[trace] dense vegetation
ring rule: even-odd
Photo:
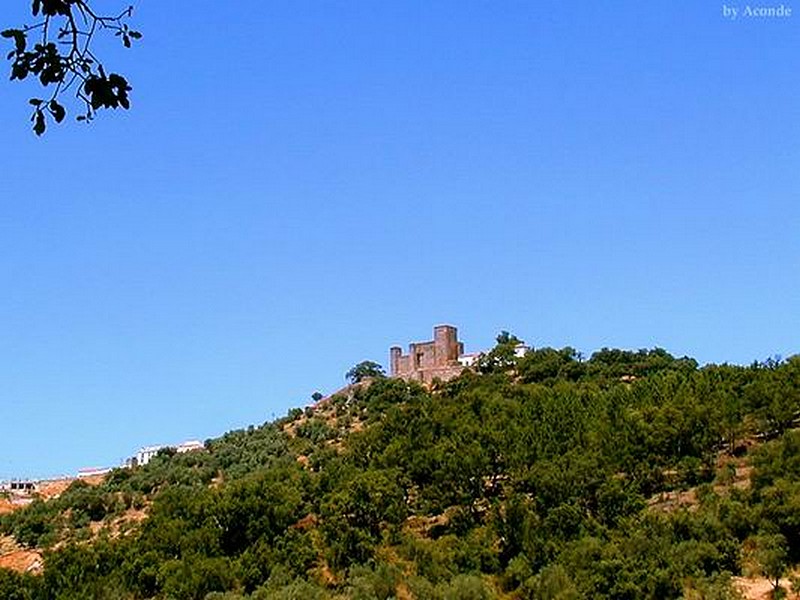
[[[144,468],[117,470],[97,488],[76,483],[56,501],[36,503],[0,521],[0,529],[24,545],[45,549],[45,573],[28,577],[0,570],[0,597],[12,599],[333,599],[603,599],[736,598],[730,576],[758,571],[777,584],[800,559],[800,433],[793,428],[800,409],[800,357],[748,366],[712,365],[701,368],[691,358],[676,359],[661,349],[634,352],[603,349],[584,361],[573,349],[537,349],[519,360],[513,356],[514,336],[503,335],[474,372],[430,389],[383,377],[360,383],[306,411],[294,410],[280,421],[231,433],[207,443],[207,452],[180,455],[164,452]],[[125,518],[146,511],[146,520]],[[679,507],[680,490],[690,502]]]

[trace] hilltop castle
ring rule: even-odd
[[[457,338],[457,329],[449,325],[434,326],[434,339],[430,341],[410,343],[408,355],[404,355],[401,348],[397,346],[390,348],[390,375],[410,381],[416,381],[426,384],[430,384],[436,379],[446,381],[459,375],[466,367],[470,367],[478,357],[474,354],[464,354],[464,346]]]

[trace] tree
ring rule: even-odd
[[[514,335],[506,331],[501,331],[496,338],[496,346],[490,351],[480,356],[476,366],[478,371],[485,374],[509,370],[515,366],[518,360],[517,349],[523,342]]]
[[[360,383],[362,381],[368,378],[383,378],[386,376],[383,367],[378,363],[371,361],[362,361],[349,370],[344,377],[352,384]]]
[[[523,342],[516,336],[505,330],[502,330],[496,337],[496,341],[497,345],[510,345],[515,346]]]
[[[788,569],[788,552],[786,538],[781,534],[763,534],[755,537],[755,549],[754,558],[760,569],[762,574],[772,583],[774,592],[777,592],[780,586],[780,580]]]
[[[781,435],[792,427],[797,417],[800,406],[800,393],[796,390],[794,382],[787,376],[784,370],[767,370],[761,369],[760,377],[747,388],[747,398],[759,418],[761,428],[764,433],[770,434]]]
[[[102,63],[92,50],[92,42],[97,31],[107,30],[119,38],[125,47],[131,47],[133,41],[142,38],[141,33],[130,28],[126,21],[132,16],[132,5],[114,17],[97,14],[87,0],[32,0],[32,15],[40,20],[34,24],[5,30],[0,33],[2,37],[12,41],[14,46],[6,57],[12,62],[10,80],[24,80],[30,75],[36,77],[42,86],[51,90],[49,98],[31,97],[29,103],[33,108],[32,120],[34,134],[41,135],[46,131],[47,115],[57,123],[61,123],[67,115],[66,109],[58,100],[62,94],[72,89],[77,101],[84,104],[84,111],[76,117],[78,121],[91,121],[100,108],[130,108],[129,93],[132,89],[125,77],[117,73],[107,73]]]
[[[574,349],[569,346],[560,350],[549,348],[540,348],[526,353],[519,362],[518,367],[519,374],[525,382],[530,383],[543,382],[560,378],[570,380],[578,380],[585,371],[585,366],[580,360],[580,354]]]

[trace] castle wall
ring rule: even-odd
[[[403,355],[401,349],[396,346],[390,349],[390,370],[391,376],[431,384],[436,378],[444,381],[451,379],[461,373],[463,366],[459,364],[459,358],[463,353],[463,344],[457,341],[457,328],[447,325],[439,325],[434,328],[434,339],[430,341],[410,343],[407,355]]]

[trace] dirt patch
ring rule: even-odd
[[[38,551],[24,549],[17,544],[13,537],[3,535],[0,539],[0,568],[9,569],[21,573],[32,573],[37,574],[41,572],[43,565],[42,558]]]
[[[30,550],[20,550],[0,556],[0,568],[9,569],[21,573],[32,573],[36,574],[41,573],[43,566],[42,556],[38,552]]]
[[[67,478],[40,482],[38,488],[38,494],[42,499],[47,500],[58,497],[66,491],[73,482],[77,481],[81,481],[91,486],[95,486],[99,485],[105,481],[106,475],[93,475],[88,477],[76,478]]]
[[[21,548],[17,543],[15,539],[11,536],[0,536],[0,556],[14,552],[20,550]]]
[[[733,584],[742,594],[746,600],[772,600],[773,596],[773,587],[770,581],[762,577],[732,577]],[[780,580],[780,585],[788,594],[784,597],[788,600],[800,600],[800,590],[795,590],[791,584],[789,576],[796,577],[800,572],[795,570]]]
[[[678,509],[696,510],[698,505],[696,490],[693,488],[683,491],[678,491],[664,492],[652,497],[648,500],[647,504],[649,509],[665,512],[671,512]]]
[[[93,475],[79,478],[80,480],[86,483],[91,486],[97,486],[105,482],[106,478],[107,478],[107,474],[100,474],[98,475]]]
[[[148,507],[139,509],[133,508],[126,510],[123,514],[112,520],[106,520],[99,522],[94,522],[89,525],[94,539],[102,531],[107,531],[110,537],[114,539],[126,536],[135,530],[135,526],[145,520],[148,515]]]
[[[732,489],[745,490],[750,488],[753,468],[749,463],[749,450],[757,443],[748,442],[743,451],[743,455],[733,456],[725,451],[719,452],[715,461],[716,477],[713,483],[713,491],[719,495],[729,495]],[[657,511],[670,512],[679,509],[696,510],[698,503],[696,488],[663,492],[653,496],[646,502],[649,508]],[[662,473],[668,478],[676,478],[679,473],[675,470],[666,470]]]
[[[335,574],[326,561],[322,560],[319,566],[315,571],[318,582],[327,587],[333,587],[339,584],[340,580]]]
[[[733,488],[742,490],[749,489],[751,482],[751,477],[753,469],[749,463],[749,459],[748,455],[736,456],[731,456],[726,453],[720,453],[716,462],[717,478],[714,487],[715,492],[720,493],[724,493],[729,491]]]
[[[751,475],[753,471],[752,466],[746,465],[740,465],[736,467],[735,478],[733,485],[733,487],[740,489],[749,489],[751,484]]]
[[[419,516],[413,515],[408,517],[405,523],[405,527],[408,532],[422,538],[426,538],[431,537],[433,531],[446,527],[450,521],[450,516],[446,512],[441,514],[433,516]]]
[[[306,530],[312,529],[318,525],[318,519],[314,513],[310,513],[298,521],[294,524],[290,526],[291,529]]]
[[[22,507],[15,504],[8,500],[0,497],[0,515],[7,514]]]
[[[118,521],[121,522],[132,523],[140,522],[146,519],[148,514],[147,508],[138,509],[132,508],[126,511]]]
[[[773,596],[773,586],[768,580],[761,578],[734,577],[733,580],[734,585],[742,594],[746,600],[772,600]],[[791,593],[788,581],[782,580],[782,587],[786,590],[790,592],[787,598],[794,599],[798,597],[795,593]]]
[[[407,585],[403,581],[397,587],[396,592],[396,596],[397,600],[415,600],[413,595]]]
[[[41,498],[46,500],[60,496],[69,486],[73,480],[71,479],[63,479],[61,480],[57,480],[42,482],[38,488],[38,493]]]

